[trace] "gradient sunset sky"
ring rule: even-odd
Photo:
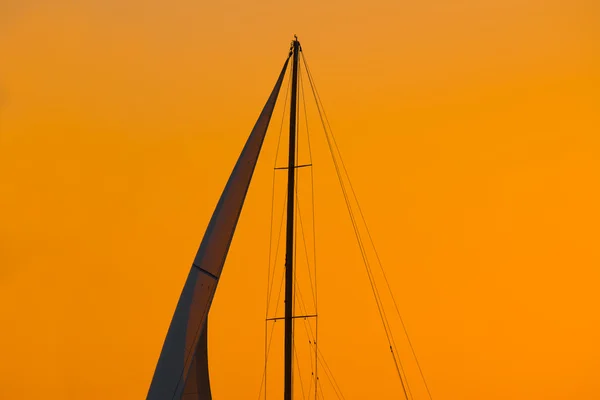
[[[229,174],[285,60],[294,33],[300,40],[434,399],[467,400],[600,399],[600,2],[594,0],[267,1],[1,0],[0,17],[0,399],[144,399],[170,319],[202,235]],[[340,193],[328,161],[315,161],[319,269],[320,345],[346,399],[399,399],[399,385]],[[210,315],[209,352],[214,399],[256,399],[263,370],[264,323],[272,175],[280,112],[267,138]],[[326,160],[325,144],[315,119],[315,157]]]

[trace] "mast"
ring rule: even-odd
[[[284,400],[292,400],[293,356],[293,312],[294,298],[293,294],[294,284],[293,280],[294,276],[293,272],[294,250],[294,226],[295,192],[296,126],[297,92],[299,53],[300,46],[296,36],[294,36],[293,49],[292,89],[291,98],[288,170],[287,220],[286,233],[286,251],[285,274],[285,337],[284,360]]]

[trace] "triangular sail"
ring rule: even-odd
[[[147,400],[182,400],[185,386],[192,392],[194,386],[204,388],[194,397],[193,393],[186,394],[185,400],[206,400],[206,397],[199,397],[202,393],[210,399],[210,392],[208,378],[208,366],[205,336],[199,347],[201,334],[206,335],[205,327],[209,310],[249,186],[282,83],[289,60],[288,56],[273,90],[258,119],[242,151],[213,214],[182,291],[165,340],[148,393]],[[188,380],[193,364],[194,378]],[[206,369],[206,374],[198,374],[199,369]],[[199,377],[206,382],[196,381]]]

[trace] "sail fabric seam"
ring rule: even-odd
[[[193,262],[193,267],[196,267],[199,271],[208,276],[212,278],[216,281],[220,280],[219,279],[219,278],[208,271],[200,267],[194,263]]]

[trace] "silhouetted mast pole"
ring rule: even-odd
[[[293,313],[294,297],[293,293],[294,285],[293,279],[294,243],[294,222],[295,200],[295,190],[296,128],[297,90],[299,55],[300,44],[295,35],[292,45],[293,57],[292,86],[290,117],[289,152],[288,167],[287,221],[286,234],[285,288],[285,337],[284,360],[284,400],[292,400],[293,356]]]

